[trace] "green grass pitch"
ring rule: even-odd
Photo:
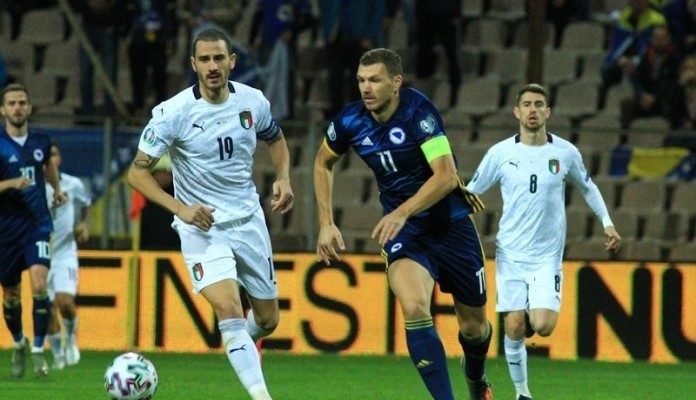
[[[347,400],[368,399],[423,400],[429,397],[409,359],[403,357],[355,356],[322,355],[314,356],[300,356],[268,351],[263,354],[264,373],[271,393],[276,400]],[[665,365],[642,363],[608,363],[585,360],[573,361],[552,361],[544,358],[530,357],[529,362],[531,379],[530,386],[535,399],[586,400],[696,399],[696,363]],[[249,399],[223,354],[194,354],[144,353],[156,366],[160,380],[155,399],[170,400]],[[109,399],[103,388],[103,373],[111,360],[118,353],[84,351],[79,365],[60,371],[53,371],[47,379],[34,378],[29,359],[26,377],[18,380],[11,378],[9,372],[10,351],[2,350],[0,355],[0,400],[50,399],[63,400],[88,400]],[[514,400],[514,393],[504,358],[488,359],[487,372],[493,384],[495,400]],[[456,359],[449,359],[449,366],[456,399],[468,399],[465,382]]]

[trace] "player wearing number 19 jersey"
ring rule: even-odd
[[[503,209],[496,241],[496,277],[497,293],[496,310],[504,314],[505,335],[504,346],[510,374],[515,385],[517,400],[526,400],[531,398],[527,383],[527,353],[524,344],[526,328],[525,316],[528,310],[530,323],[535,331],[542,336],[550,335],[556,325],[562,297],[562,259],[566,233],[566,225],[564,196],[566,179],[572,180],[605,228],[608,250],[618,250],[621,239],[614,227],[601,194],[584,167],[581,155],[573,144],[546,131],[546,121],[551,115],[544,87],[531,83],[519,91],[513,112],[521,124],[519,133],[492,146],[482,160],[472,180],[466,187],[473,193],[480,195],[496,184],[500,184],[503,201]]]
[[[266,142],[276,173],[271,204],[274,211],[287,212],[293,207],[293,197],[289,177],[289,152],[281,129],[271,114],[270,104],[261,91],[227,79],[236,60],[229,38],[222,31],[211,29],[199,33],[193,44],[192,66],[198,77],[198,83],[154,108],[151,119],[143,131],[136,156],[128,174],[128,182],[148,199],[175,214],[173,226],[180,236],[183,254],[195,293],[201,293],[214,309],[227,357],[250,396],[256,400],[267,400],[271,398],[266,386],[254,341],[273,332],[279,321],[279,310],[270,239],[252,177],[253,156],[258,140]],[[162,190],[150,173],[159,159],[167,150],[170,157],[174,182],[175,197]],[[246,289],[252,309],[245,322],[239,291],[240,284]]]
[[[423,94],[412,88],[402,88],[402,67],[399,55],[388,49],[374,49],[363,54],[356,74],[363,101],[349,104],[332,120],[315,161],[314,176],[320,226],[317,255],[324,262],[339,258],[333,247],[333,242],[343,247],[342,237],[333,222],[331,196],[333,165],[350,149],[356,152],[371,169],[376,177],[384,216],[376,224],[372,234],[383,247],[389,283],[401,306],[405,324],[407,346],[412,360],[431,396],[436,399],[453,399],[444,350],[430,314],[431,295],[436,281],[442,291],[452,294],[460,329],[459,337],[465,356],[464,371],[470,387],[470,399],[491,399],[492,393],[484,372],[484,364],[491,336],[491,328],[485,317],[486,292],[483,255],[478,235],[470,217],[471,212],[483,207],[478,198],[467,192],[457,174],[455,161],[438,111]]]

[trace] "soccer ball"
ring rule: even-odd
[[[114,359],[106,370],[104,377],[104,385],[107,393],[111,399],[122,400],[147,400],[152,398],[158,386],[158,378],[156,370],[153,364],[147,358],[137,353],[129,352],[120,355]]]

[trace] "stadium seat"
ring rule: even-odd
[[[583,56],[589,54],[603,54],[605,42],[605,28],[600,24],[589,21],[583,22],[573,22],[567,25],[564,32],[560,48],[566,50],[572,50]]]
[[[616,181],[613,179],[601,176],[597,176],[592,178],[599,190],[610,212],[614,207],[616,203]],[[571,196],[570,205],[574,207],[586,207],[589,211],[589,208],[581,192],[574,187]]]
[[[459,89],[458,102],[452,109],[452,110],[474,117],[482,117],[486,115],[492,114],[499,110],[500,106],[501,90],[499,82],[494,79],[480,78],[478,79],[464,82]]]
[[[567,228],[566,237],[568,241],[578,241],[587,238],[588,229],[587,228],[591,213],[587,207],[570,207],[566,209],[566,216]]]
[[[278,232],[271,234],[271,242],[274,253],[294,253],[308,250],[307,247],[305,235],[293,233]]]
[[[529,39],[530,35],[529,28],[529,23],[525,20],[521,20],[514,24],[511,47],[519,49],[527,50],[529,46]],[[544,30],[544,47],[547,49],[552,48],[554,29],[552,24],[546,22]]]
[[[662,147],[668,130],[642,131],[644,130],[636,131],[630,128],[625,136],[627,145],[637,147],[658,148]]]
[[[630,241],[638,239],[639,226],[638,213],[633,210],[615,209],[609,211],[613,223],[616,229],[624,240]],[[593,220],[592,236],[597,239],[601,239],[606,237],[604,233],[604,228],[600,220],[596,216]]]
[[[377,202],[370,202],[363,204],[354,204],[346,203],[341,207],[343,211],[343,217],[339,226],[339,228],[353,231],[357,231],[365,233],[369,235],[375,226],[383,216],[383,210],[381,204]]]
[[[629,261],[656,262],[662,261],[662,248],[658,243],[650,241],[635,241],[628,240],[623,243],[618,255],[618,260]]]
[[[59,76],[72,77],[70,76],[79,77],[79,62],[79,54],[80,44],[76,39],[73,39],[58,43],[47,46],[43,57],[43,61],[40,67],[40,72],[53,74]]]
[[[57,100],[57,82],[56,78],[53,74],[41,73],[32,73],[31,79],[27,79],[24,83],[31,97],[31,101],[34,106],[38,108],[35,112],[56,104]]]
[[[334,181],[333,204],[336,206],[357,206],[364,202],[369,196],[369,189],[368,185],[371,184],[372,173],[363,169],[348,169],[343,171],[334,170]]]
[[[409,34],[407,22],[400,16],[395,17],[397,18],[393,18],[392,23],[389,29],[388,38],[389,43],[388,47],[395,50],[405,48],[409,46],[408,39],[409,41]]]
[[[674,183],[671,199],[670,210],[677,212],[683,212],[696,213],[696,183],[692,182],[683,182],[679,181]]]
[[[696,241],[692,241],[671,246],[669,252],[669,261],[677,263],[692,263],[696,262]]]
[[[593,115],[597,112],[598,92],[598,88],[594,85],[587,84],[580,82],[572,82],[572,83],[561,85],[558,88],[555,100],[551,108],[556,115],[576,119],[581,119]]]
[[[660,210],[644,213],[641,217],[643,221],[643,239],[667,245],[670,245],[678,242],[680,237],[683,237],[686,224],[681,214],[672,212],[668,213]]]
[[[666,189],[666,184],[664,180],[659,179],[656,180],[627,181],[623,188],[621,199],[620,208],[624,210],[632,210],[640,212],[657,211],[665,209]]]
[[[0,40],[7,41],[11,40],[11,17],[9,13],[1,9],[0,14]]]
[[[622,84],[615,85],[610,87],[607,94],[604,107],[602,111],[606,114],[615,116],[619,118],[621,114],[621,103],[624,99],[633,97],[634,93],[632,89],[629,84],[622,83]]]
[[[463,2],[462,7],[462,17],[469,19],[481,17],[483,13],[484,0],[468,0]]]
[[[525,49],[510,48],[502,51],[493,52],[489,53],[486,74],[489,78],[493,78],[499,80],[501,84],[506,85],[526,82],[526,66],[528,63],[528,53]]]
[[[572,260],[580,260],[603,261],[611,260],[614,256],[613,254],[605,250],[604,239],[594,239],[588,240],[584,239],[579,241],[568,241],[566,245],[565,254],[565,259]]]
[[[545,85],[554,87],[560,84],[571,82],[576,80],[576,73],[578,62],[577,53],[573,50],[562,50],[546,50],[544,53],[544,67],[543,80]]]
[[[507,34],[507,26],[505,22],[499,19],[487,18],[484,17],[473,20],[466,25],[464,37],[464,47],[471,48],[486,52],[502,50],[506,46]]]
[[[461,142],[457,142],[453,144],[452,149],[457,159],[458,171],[460,176],[465,179],[469,179],[473,176],[476,169],[490,147],[488,144],[476,144]]]
[[[526,11],[524,2],[517,0],[490,0],[490,6],[487,13],[488,16],[494,18],[499,18],[508,21],[514,21],[522,19],[526,16]]]
[[[605,53],[591,53],[589,54],[585,54],[580,57],[581,63],[581,74],[579,79],[585,83],[598,85],[602,82],[601,71],[601,66],[603,63],[605,57]]]
[[[19,36],[17,40],[35,45],[41,45],[52,44],[63,41],[65,36],[65,20],[59,8],[58,7],[33,9],[26,12],[23,16]]]

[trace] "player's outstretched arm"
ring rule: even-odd
[[[10,189],[22,190],[30,186],[32,182],[31,180],[23,176],[21,176],[16,178],[8,179],[0,181],[0,193]]]
[[[331,260],[340,260],[340,257],[334,246],[335,243],[341,250],[346,249],[339,228],[335,225],[333,217],[332,195],[333,189],[333,165],[341,158],[332,152],[324,142],[321,146],[315,159],[313,172],[315,196],[317,204],[317,208],[319,223],[319,234],[317,244],[317,261],[322,261],[329,266]]]

